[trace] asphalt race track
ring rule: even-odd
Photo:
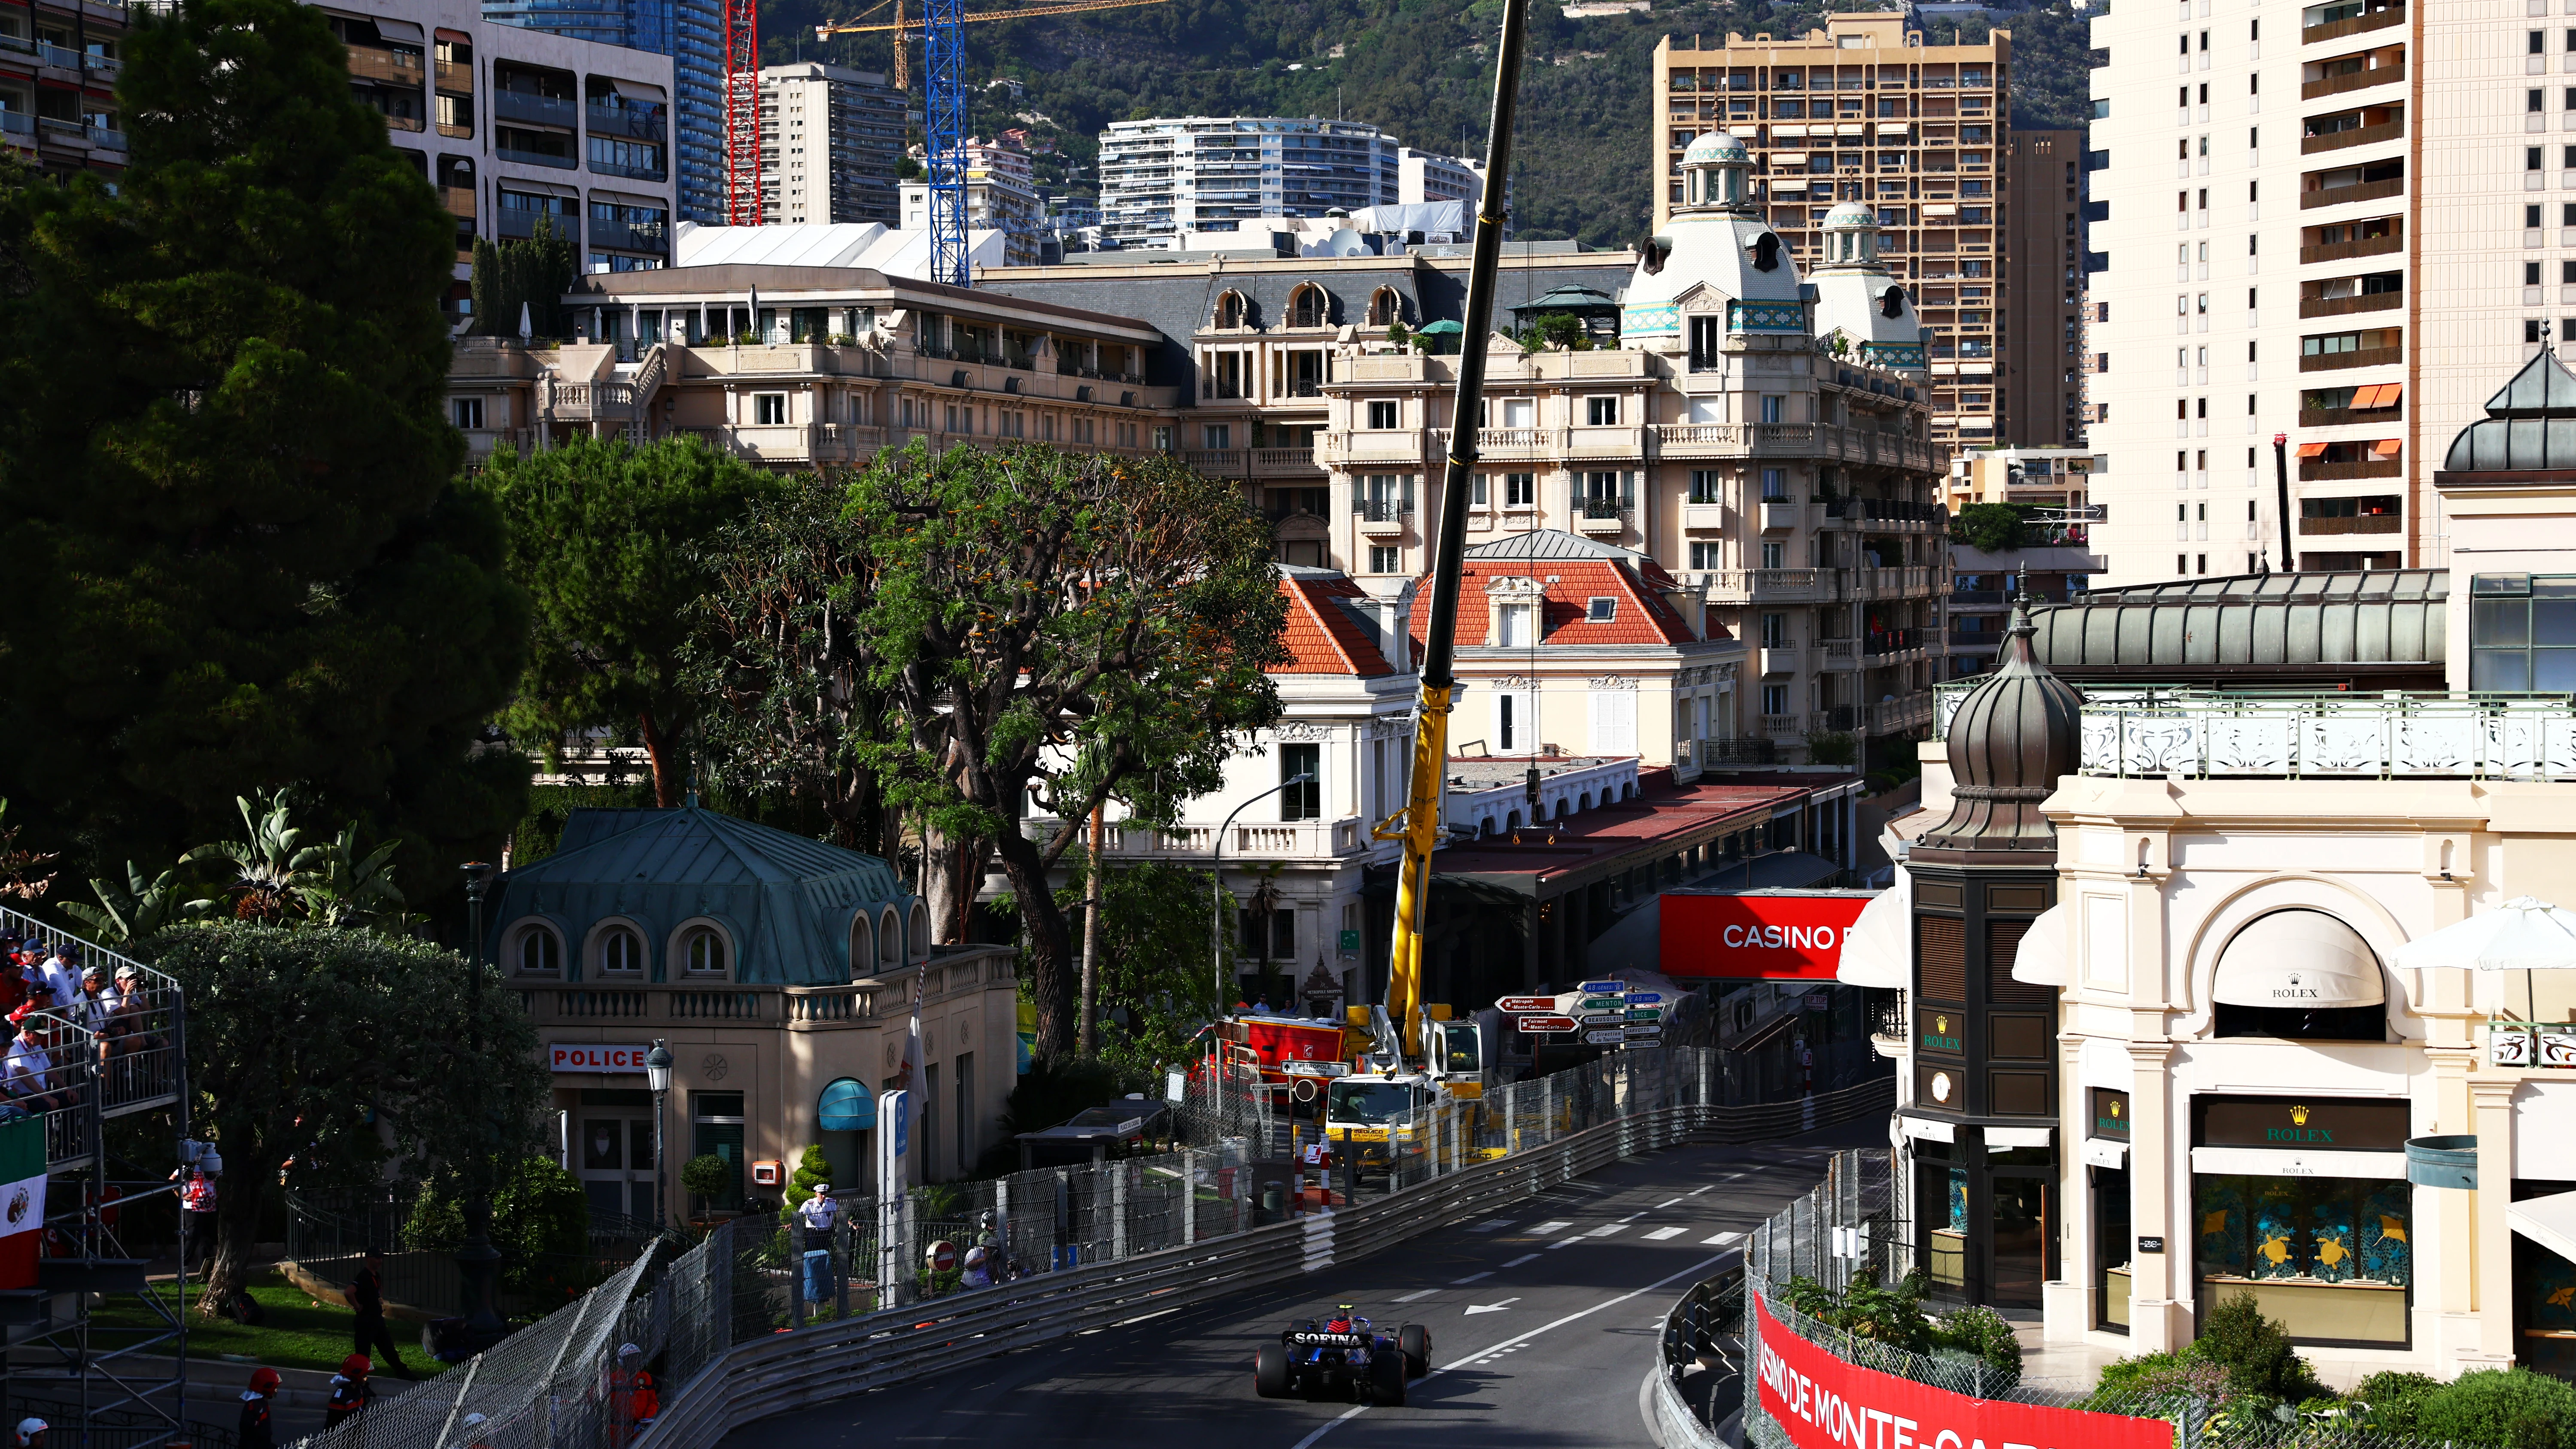
[[[729,1435],[722,1449],[873,1449],[886,1445],[1119,1446],[1124,1449],[1420,1449],[1430,1446],[1647,1446],[1638,1397],[1665,1312],[1751,1229],[1820,1179],[1828,1148],[1762,1144],[1754,1147],[1681,1147],[1618,1163],[1499,1215],[1416,1238],[1369,1259],[1343,1262],[1291,1283],[968,1365],[949,1375],[762,1421]],[[1414,1320],[1433,1331],[1432,1375],[1414,1382],[1402,1409],[1257,1398],[1251,1385],[1254,1348],[1296,1319],[1321,1316],[1335,1302],[1349,1302],[1383,1329]]]

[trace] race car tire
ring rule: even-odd
[[[1290,1366],[1286,1347],[1279,1344],[1266,1344],[1256,1347],[1255,1384],[1257,1395],[1264,1398],[1284,1398],[1290,1393]]]
[[[1428,1328],[1418,1324],[1406,1324],[1400,1328],[1399,1341],[1406,1370],[1410,1377],[1419,1377],[1427,1373],[1430,1365],[1431,1341]]]
[[[1407,1396],[1406,1360],[1396,1355],[1381,1355],[1371,1362],[1370,1403],[1381,1406],[1403,1406]]]

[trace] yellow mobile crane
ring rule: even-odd
[[[1513,125],[1524,45],[1527,0],[1505,0],[1488,137],[1488,160],[1475,230],[1442,493],[1408,800],[1403,810],[1374,829],[1375,837],[1404,843],[1386,1001],[1369,1009],[1373,1070],[1335,1079],[1327,1092],[1326,1130],[1353,1166],[1386,1162],[1422,1149],[1412,1122],[1442,1092],[1454,1099],[1481,1096],[1484,1067],[1493,1057],[1473,1020],[1451,1021],[1445,1011],[1421,1005],[1422,949],[1427,926],[1433,851],[1440,837],[1447,736],[1456,685],[1453,663],[1470,487],[1479,452],[1478,428],[1504,226]],[[1422,1052],[1420,1067],[1408,1066],[1409,1046]]]

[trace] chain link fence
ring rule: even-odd
[[[1941,1348],[1927,1354],[1859,1335],[1802,1313],[1775,1294],[1800,1277],[1840,1292],[1862,1277],[1893,1285],[1918,1267],[1900,1185],[1886,1149],[1836,1153],[1821,1184],[1770,1218],[1748,1238],[1741,1269],[1698,1284],[1666,1320],[1664,1362],[1678,1376],[1695,1365],[1712,1371],[1711,1393],[1686,1397],[1705,1425],[1719,1426],[1740,1407],[1747,1449],[1796,1449],[1786,1431],[1760,1408],[1757,1390],[1763,1313],[1785,1331],[1843,1362],[1975,1399],[2161,1420],[2172,1427],[2175,1449],[2446,1449],[2369,1427],[2367,1406],[2343,1405],[2317,1412],[2285,1406],[2245,1409],[2226,1404],[2225,1370],[2216,1365],[2189,1365],[2121,1389],[2074,1389],[2035,1384],[1971,1351]]]

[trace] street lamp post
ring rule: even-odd
[[[490,1159],[486,1110],[479,1102],[469,1109],[475,1124],[468,1168],[470,1191],[464,1213],[465,1241],[456,1254],[465,1296],[467,1334],[480,1346],[496,1342],[507,1332],[496,1311],[495,1294],[500,1254],[491,1242]],[[479,1025],[483,903],[494,869],[488,862],[469,862],[462,867],[469,909],[469,935],[467,991],[467,1047],[469,1059],[479,1062],[482,1044]]]
[[[1227,897],[1221,882],[1221,857],[1224,840],[1236,817],[1252,804],[1291,787],[1313,782],[1317,775],[1310,772],[1296,775],[1241,802],[1224,820],[1213,840],[1211,869],[1212,883],[1211,929],[1212,973],[1217,992],[1217,1008],[1220,1015],[1226,1010],[1223,998],[1226,993],[1222,978],[1222,921],[1223,905]]]
[[[654,1195],[654,1225],[657,1233],[665,1226],[665,1180],[666,1175],[664,1137],[667,1098],[672,1082],[673,1059],[664,1040],[657,1039],[646,1058],[646,1072],[655,1107],[653,1165],[655,1174]]]

